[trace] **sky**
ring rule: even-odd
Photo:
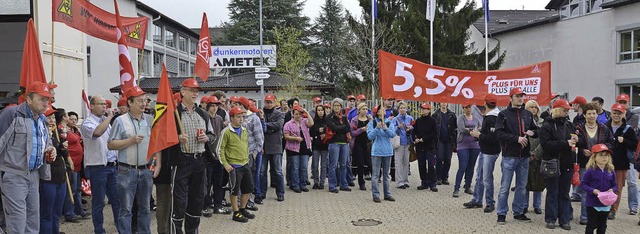
[[[224,22],[229,20],[229,12],[227,7],[231,0],[140,0],[140,1],[190,28],[200,28],[202,17],[200,11],[204,10],[207,14],[210,27],[220,26]],[[490,10],[507,10],[512,9],[523,10],[543,10],[549,0],[490,0]],[[325,1],[323,0],[307,0],[302,13],[313,20],[319,15],[321,8]],[[341,0],[343,7],[353,14],[360,15],[361,10],[358,0]],[[481,7],[481,0],[476,0],[478,7]],[[466,0],[461,0],[462,4]]]

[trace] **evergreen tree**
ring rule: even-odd
[[[315,19],[315,24],[312,28],[311,33],[313,41],[310,51],[312,57],[312,61],[309,67],[309,72],[314,78],[332,83],[347,77],[348,67],[346,54],[344,53],[347,33],[346,20],[343,7],[338,0],[325,0],[325,4],[321,8],[320,15]]]

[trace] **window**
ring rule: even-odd
[[[565,0],[563,4],[561,5],[560,10],[560,14],[562,19],[572,18],[584,15],[590,13],[598,12],[602,9],[600,6],[603,2],[603,0]]]
[[[151,57],[150,59],[151,53],[151,52],[147,50],[144,50],[144,54],[141,55],[142,51],[141,50],[137,50],[139,51],[139,55],[138,55],[142,60],[138,62],[142,62],[142,67],[141,74],[149,76],[150,75],[151,75],[150,65]]]
[[[640,29],[631,30],[620,32],[620,47],[619,62],[640,61]]]
[[[195,51],[196,53],[197,43],[198,39],[192,38],[191,37],[190,44],[190,53],[191,55],[195,55],[196,54]]]
[[[173,31],[167,30],[166,29],[165,41],[165,45],[168,47],[175,48],[175,36]]]
[[[87,74],[90,78],[91,74],[91,47],[87,46],[86,50],[86,54],[87,58],[86,57],[87,63]]]
[[[189,63],[189,69],[190,73],[189,71],[189,76],[192,76],[194,73],[194,67],[195,69],[194,65],[196,64],[192,63]]]
[[[164,54],[158,53],[154,53],[153,58],[153,66],[154,76],[160,76],[160,75],[162,71],[162,65],[164,62]]]
[[[179,50],[182,52],[186,52],[188,51],[187,44],[187,38],[185,36],[181,35],[179,35]]]
[[[188,72],[188,68],[189,64],[188,62],[184,60],[180,60],[179,63],[179,74],[182,76],[189,76]]]
[[[162,44],[162,37],[163,31],[161,26],[154,24],[153,27],[154,27],[153,40],[155,43]]]
[[[627,85],[622,85],[618,87],[619,89],[618,94],[628,94],[631,98],[631,100],[630,107],[639,106],[640,106],[640,84],[631,84]]]

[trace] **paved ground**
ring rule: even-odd
[[[260,211],[254,212],[257,218],[245,224],[233,222],[230,215],[215,215],[210,218],[203,218],[200,227],[201,233],[368,233],[376,232],[425,233],[577,233],[584,233],[584,226],[578,225],[580,203],[573,203],[575,220],[571,223],[573,230],[565,231],[559,228],[551,230],[545,228],[544,214],[539,215],[533,214],[531,206],[528,216],[534,221],[530,223],[523,223],[513,220],[511,212],[507,217],[507,225],[496,225],[496,213],[485,214],[481,209],[465,209],[461,204],[470,200],[471,196],[463,193],[459,198],[452,198],[453,185],[438,187],[440,191],[436,193],[427,190],[419,191],[415,189],[419,179],[416,161],[410,164],[413,172],[410,178],[411,188],[404,190],[392,187],[392,192],[397,201],[377,204],[372,201],[369,180],[366,192],[355,189],[351,192],[329,193],[325,186],[325,191],[312,190],[307,193],[297,194],[287,189],[285,202],[276,202],[274,189],[270,188],[264,204],[259,206]],[[639,217],[628,215],[627,197],[625,188],[617,219],[608,222],[608,231],[612,233],[640,233],[640,228],[637,224]],[[93,229],[91,220],[85,220],[80,223],[61,224],[61,232],[82,234],[91,233]],[[105,227],[109,233],[116,233],[110,208],[105,208]],[[382,222],[378,225],[367,227],[354,226],[351,222],[362,219],[372,219]],[[456,156],[454,155],[451,177],[455,178],[457,166]],[[152,220],[152,231],[156,233],[155,215]],[[494,175],[500,178],[499,166]],[[499,187],[496,183],[496,194]],[[511,193],[509,205],[513,196]]]

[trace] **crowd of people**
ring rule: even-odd
[[[585,97],[577,96],[572,102],[554,97],[547,111],[543,112],[535,100],[525,101],[526,94],[519,88],[510,90],[508,106],[500,111],[495,94],[486,95],[483,105],[462,104],[462,114],[458,115],[444,103],[436,103],[434,108],[428,103],[420,103],[412,116],[408,103],[390,98],[370,107],[364,94],[325,101],[316,96],[308,110],[295,98],[278,101],[272,93],[264,96],[264,109],[258,109],[253,99],[216,93],[210,96],[200,96],[200,88],[196,79],[186,79],[174,97],[176,103],[177,133],[179,143],[159,152],[148,152],[155,112],[149,110],[150,99],[140,87],[127,88],[114,109],[103,96],[90,97],[90,112],[79,125],[77,113],[54,107],[54,85],[36,82],[26,88],[26,102],[3,109],[0,113],[0,183],[7,233],[60,233],[59,219],[74,222],[91,218],[95,233],[105,233],[104,220],[105,195],[113,211],[113,219],[119,233],[151,233],[152,210],[157,221],[157,233],[197,233],[201,216],[230,215],[232,220],[243,223],[255,218],[258,205],[266,202],[269,186],[275,189],[275,201],[285,201],[285,186],[295,194],[328,188],[330,193],[348,192],[356,187],[363,192],[370,188],[373,202],[396,201],[390,189],[393,180],[397,189],[411,189],[409,164],[413,155],[417,159],[420,182],[416,182],[416,189],[438,192],[438,186],[448,185],[453,151],[457,152],[458,162],[452,197],[461,197],[460,190],[473,197],[462,206],[471,209],[484,207],[484,213],[497,212],[497,224],[506,224],[509,194],[513,193],[512,211],[514,220],[528,222],[529,198],[533,192],[533,212],[544,215],[546,227],[569,230],[573,212],[572,202],[580,202],[579,224],[586,225],[586,233],[605,233],[607,221],[617,217],[623,186],[628,183],[629,214],[637,214],[638,196],[637,177],[638,116],[629,110],[630,98],[625,94],[619,95],[610,112],[603,109],[604,99],[595,96],[589,104]],[[82,180],[90,180],[91,210],[83,210]],[[500,154],[501,175],[496,202],[494,190],[494,171]],[[577,113],[571,121],[567,114],[572,110]],[[541,194],[545,189],[546,197],[544,207]],[[283,155],[287,159],[283,173]],[[510,188],[515,175],[515,187]]]

